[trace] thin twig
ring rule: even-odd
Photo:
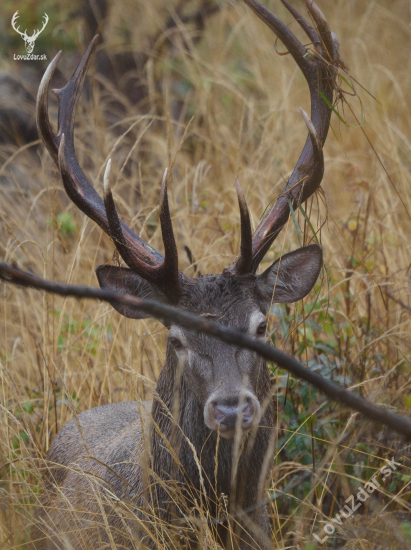
[[[405,304],[400,300],[398,298],[394,297],[394,295],[387,291],[384,291],[385,294],[392,300],[403,308],[411,312],[411,307]]]

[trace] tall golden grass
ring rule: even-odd
[[[158,218],[159,189],[164,168],[174,162],[170,196],[181,271],[192,277],[195,271],[183,249],[188,246],[201,273],[218,272],[234,260],[239,248],[239,217],[233,177],[239,176],[255,226],[269,202],[280,193],[300,154],[307,132],[298,107],[310,112],[308,89],[291,56],[277,56],[273,35],[242,3],[225,2],[218,13],[208,19],[201,37],[193,26],[178,25],[168,42],[156,49],[142,75],[149,93],[137,106],[115,91],[111,83],[91,67],[91,97],[82,96],[77,112],[76,147],[80,163],[100,194],[105,163],[111,157],[115,199],[122,218],[156,249],[162,250]],[[358,96],[343,95],[347,103],[339,105],[340,121],[335,114],[325,148],[326,169],[321,191],[305,208],[324,248],[325,268],[317,290],[319,307],[312,312],[316,293],[306,299],[305,315],[300,306],[274,309],[269,323],[277,346],[319,365],[321,353],[340,380],[376,402],[407,415],[411,406],[410,366],[410,285],[411,243],[411,121],[409,105],[411,94],[411,14],[408,0],[318,1],[340,43],[342,54]],[[56,432],[75,414],[102,404],[149,397],[165,358],[166,331],[157,321],[127,321],[105,304],[61,298],[2,285],[0,305],[0,548],[26,548],[41,481],[42,460]],[[292,447],[299,427],[289,425],[287,413],[278,417],[281,434],[272,475],[273,491],[284,492],[269,505],[274,527],[273,548],[315,548],[313,536],[358,486],[394,455],[403,462],[399,477],[384,484],[353,520],[348,518],[326,544],[348,548],[403,548],[410,544],[409,453],[404,443],[383,430],[335,407],[319,408],[313,421],[315,439],[316,475],[299,491],[288,483],[312,466],[310,419],[300,384],[273,368],[279,398],[287,391],[308,443],[303,450]],[[2,259],[53,280],[96,286],[95,267],[112,260],[114,248],[108,237],[70,203],[44,146],[15,147],[5,145],[0,152],[0,247]],[[104,48],[109,56],[128,48],[141,52],[163,23],[176,1],[126,2],[114,2],[104,28]],[[281,252],[289,251],[314,237],[300,211],[296,215],[297,231],[292,218],[265,259],[263,267]],[[266,4],[288,24],[292,19],[278,1],[267,0]],[[106,117],[114,98],[122,107],[121,118]],[[68,79],[71,75],[63,61],[62,70]],[[17,64],[8,63],[10,72],[18,70]],[[290,28],[301,36],[294,21]],[[85,51],[78,37],[78,50]]]

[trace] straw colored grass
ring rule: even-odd
[[[101,194],[105,162],[111,157],[114,196],[122,218],[157,250],[162,251],[157,209],[163,169],[173,163],[170,197],[181,271],[192,277],[195,272],[183,248],[189,246],[200,273],[217,273],[234,260],[239,248],[239,216],[233,177],[239,176],[255,227],[267,204],[280,193],[300,154],[307,132],[298,107],[309,111],[308,88],[290,56],[277,56],[271,32],[240,2],[224,2],[219,13],[209,18],[200,38],[194,26],[179,26],[170,41],[155,51],[142,75],[148,95],[136,106],[114,89],[112,83],[90,68],[91,97],[83,96],[77,109],[76,146],[78,158],[91,182]],[[269,318],[275,344],[386,407],[408,415],[411,404],[410,371],[410,302],[411,152],[411,121],[408,99],[411,95],[411,13],[406,0],[318,2],[340,42],[341,53],[351,75],[362,85],[355,84],[365,117],[363,128],[352,128],[362,116],[359,98],[346,96],[350,106],[339,111],[349,127],[334,116],[325,148],[326,169],[322,190],[305,208],[324,248],[325,267],[320,281],[303,306],[277,307]],[[2,285],[0,307],[0,548],[26,548],[41,484],[42,460],[56,432],[74,415],[101,404],[149,398],[165,357],[166,331],[157,321],[134,321],[123,318],[105,304],[56,297]],[[393,435],[311,395],[315,417],[311,433],[307,388],[273,367],[280,431],[271,495],[280,492],[269,506],[274,525],[273,548],[315,548],[312,532],[318,532],[350,495],[391,457],[402,458],[401,470],[367,501],[353,520],[347,519],[327,544],[349,548],[403,548],[410,544],[409,449]],[[94,268],[112,260],[114,248],[108,237],[70,203],[45,148],[34,144],[19,149],[5,144],[0,151],[0,258],[57,281],[97,285]],[[129,47],[141,52],[166,18],[171,3],[164,0],[137,3],[124,0],[113,4],[106,26],[104,47],[110,56]],[[297,213],[298,236],[292,219],[263,261],[262,270],[278,255],[314,238],[301,213]],[[277,0],[266,2],[286,23],[292,20]],[[312,432],[314,438],[315,476],[292,485],[305,471],[312,472]],[[204,530],[204,546],[215,547],[209,528]],[[62,71],[68,79],[73,62],[62,62]],[[111,99],[121,104],[121,116],[116,115]],[[8,61],[8,71],[18,71],[18,64]]]

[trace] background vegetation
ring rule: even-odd
[[[70,203],[49,156],[34,133],[34,99],[41,74],[58,49],[63,49],[56,87],[69,78],[96,27],[102,32],[101,46],[77,112],[76,146],[79,161],[100,193],[105,162],[111,156],[115,199],[124,220],[161,251],[157,208],[162,172],[175,161],[170,188],[174,227],[180,254],[180,269],[194,277],[194,266],[183,248],[188,246],[200,273],[219,272],[235,258],[239,247],[239,216],[233,176],[240,178],[255,226],[268,204],[280,193],[297,160],[307,133],[298,107],[309,111],[308,88],[290,56],[277,56],[274,37],[242,2],[222,1],[218,11],[212,1],[127,1],[86,4],[35,0],[26,3],[3,0],[0,27],[2,66],[0,77],[0,258],[57,281],[97,285],[94,268],[112,260],[114,248],[108,237]],[[324,248],[325,266],[316,288],[302,304],[272,307],[269,334],[273,343],[325,375],[388,408],[409,416],[411,404],[410,302],[411,226],[411,57],[411,6],[408,0],[321,0],[317,1],[337,36],[357,94],[339,106],[340,119],[335,114],[325,149],[326,171],[321,191],[289,223],[265,259],[262,270],[281,253],[313,240],[312,226]],[[39,493],[42,461],[54,435],[74,414],[105,403],[148,397],[165,358],[166,331],[155,321],[128,321],[104,304],[63,299],[3,285],[0,289],[0,548],[26,548],[30,523]],[[270,511],[273,519],[275,548],[316,548],[313,536],[383,464],[394,456],[402,465],[326,543],[330,548],[404,548],[411,545],[410,447],[394,435],[333,404],[272,365],[274,396],[278,403],[280,436],[273,470]],[[8,24],[17,8],[24,28],[35,29],[45,11],[50,19],[33,52],[47,54],[48,62],[13,61],[13,55],[25,53],[23,41]],[[287,23],[293,21],[278,0],[266,0],[266,4]],[[51,97],[52,117],[56,119],[56,103]],[[295,21],[290,26],[301,37]]]

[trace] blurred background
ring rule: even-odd
[[[219,272],[234,260],[239,250],[239,215],[233,176],[240,178],[255,228],[266,207],[280,194],[297,161],[307,135],[299,108],[310,109],[308,89],[300,70],[273,35],[242,2],[233,0],[116,0],[77,0],[67,3],[50,0],[2,0],[0,24],[0,259],[52,280],[97,286],[94,270],[99,264],[115,262],[113,242],[69,202],[52,161],[38,137],[35,121],[35,104],[38,85],[46,67],[60,49],[63,53],[51,87],[61,87],[69,79],[92,37],[99,32],[99,44],[76,115],[76,152],[86,175],[101,194],[105,162],[111,157],[113,193],[122,219],[149,243],[162,252],[158,213],[160,184],[164,168],[173,164],[170,199],[181,270],[189,276]],[[316,240],[323,244],[325,267],[313,292],[301,304],[272,306],[268,334],[273,344],[302,360],[312,369],[390,409],[409,416],[411,405],[411,298],[411,115],[411,2],[407,0],[317,0],[339,42],[341,56],[347,66],[325,148],[325,174],[321,190],[289,222],[261,265],[264,270],[279,254]],[[114,401],[149,398],[165,357],[166,330],[156,321],[132,321],[120,316],[104,303],[75,301],[0,285],[0,548],[28,548],[29,529],[41,485],[42,460],[55,434],[75,413]],[[311,388],[271,365],[280,432],[272,478],[270,511],[274,526],[274,547],[312,549],[318,544],[312,536],[344,506],[344,501],[394,456],[403,465],[365,502],[355,517],[344,521],[327,541],[328,548],[411,548],[410,483],[411,448],[395,435],[322,398]],[[18,9],[20,31],[40,29],[44,12],[50,19],[35,43],[33,54],[46,54],[47,61],[14,60],[26,52],[23,39],[11,26],[11,18]],[[279,0],[264,1],[304,41],[303,34]],[[57,99],[50,93],[51,121],[57,121]],[[291,2],[305,14],[302,0]]]

